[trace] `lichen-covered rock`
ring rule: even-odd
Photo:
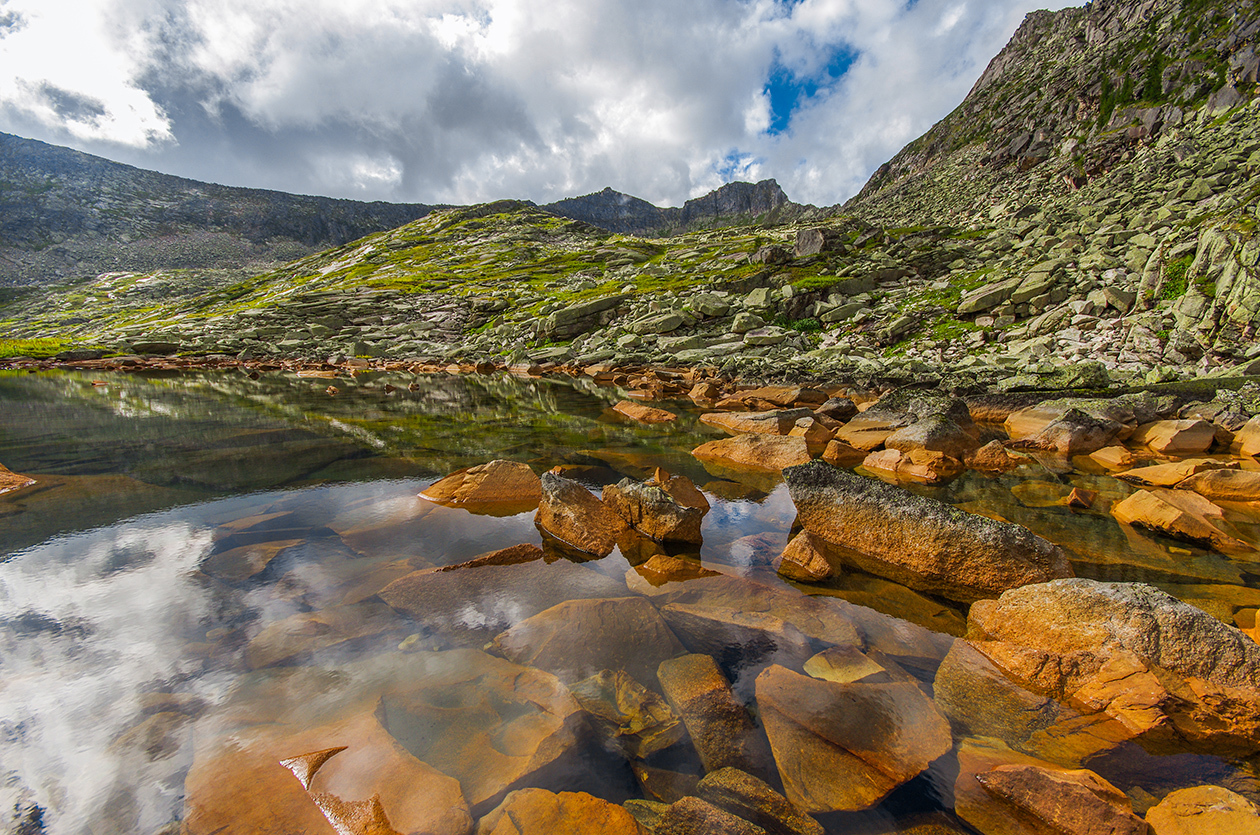
[[[898,786],[920,774],[935,759],[945,754],[953,744],[947,720],[917,686],[907,683],[873,684],[841,684],[810,678],[776,665],[768,668],[756,680],[756,700],[788,799],[806,812],[856,811],[873,807]]]
[[[913,588],[967,601],[995,595],[1011,588],[1072,574],[1062,550],[1024,528],[967,513],[932,499],[921,497],[874,479],[864,478],[820,462],[787,469],[784,474],[802,527],[829,542],[847,549],[846,556],[863,569]]]
[[[766,830],[752,823],[721,809],[698,797],[684,797],[669,806],[661,815],[653,831],[654,835],[767,835]]]
[[[701,526],[709,504],[700,496],[703,505],[689,506],[680,502],[669,493],[666,486],[625,479],[614,485],[606,485],[601,499],[633,529],[658,542],[671,541],[702,544]],[[683,489],[681,484],[676,491]]]

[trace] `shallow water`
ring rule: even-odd
[[[743,483],[711,477],[687,451],[718,434],[697,423],[690,404],[662,404],[682,415],[675,428],[643,427],[610,412],[618,392],[571,380],[369,374],[332,380],[220,372],[159,376],[66,374],[0,374],[0,464],[39,479],[37,487],[0,497],[0,811],[0,822],[15,832],[21,819],[55,833],[158,832],[188,817],[191,830],[283,831],[258,824],[259,807],[320,816],[289,771],[250,769],[334,744],[351,744],[334,776],[351,800],[379,791],[372,768],[351,762],[356,743],[375,752],[386,731],[408,751],[405,768],[438,769],[480,813],[542,734],[538,704],[495,682],[509,663],[481,652],[497,636],[566,599],[649,599],[662,608],[737,593],[706,580],[665,582],[641,567],[648,553],[626,553],[584,562],[542,540],[530,512],[498,518],[445,508],[416,497],[423,488],[456,469],[499,458],[526,462],[538,472],[559,466],[592,489],[626,476],[644,479],[658,466],[696,481],[711,503],[699,552],[680,557],[749,583],[765,612],[837,616],[900,635],[884,655],[930,697],[932,677],[951,636],[965,630],[966,608],[857,572],[818,587],[788,584],[769,567],[792,533],[795,510],[785,488],[758,476]],[[998,478],[969,473],[946,486],[907,488],[1021,524],[1067,548],[1081,577],[1151,582],[1222,617],[1256,602],[1257,563],[1135,533],[1112,521],[1105,502],[1082,514],[1057,503],[1076,485],[1120,499],[1134,488],[1048,460]],[[947,754],[870,811],[822,816],[830,832],[900,832],[928,823],[967,832],[950,813],[956,764]],[[616,802],[645,795],[626,757],[586,731],[546,768],[521,772],[515,784],[586,790]],[[1176,786],[1214,780],[1251,792],[1250,768],[1204,756],[1148,757],[1128,751],[1090,765],[1121,787],[1157,796]],[[452,573],[420,617],[400,615],[375,596],[391,580],[522,543],[546,544],[547,562]],[[799,648],[734,639],[712,651],[740,697],[753,703],[753,677],[773,661],[800,670]],[[655,663],[627,655],[619,635],[585,635],[571,663],[583,675],[634,667],[638,683],[656,690]],[[701,771],[686,741],[642,761],[676,782]],[[825,630],[805,631],[810,653],[832,645]],[[1236,516],[1239,535],[1256,543],[1254,521]],[[239,780],[229,805],[215,793]]]

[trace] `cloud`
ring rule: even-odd
[[[905,6],[880,0],[554,0],[549,4],[517,0],[9,0],[0,13],[22,22],[0,32],[0,127],[144,166],[217,182],[359,198],[464,203],[514,195],[542,202],[611,187],[672,206],[737,177],[777,177],[793,199],[831,205],[851,195],[878,165],[954,107],[1032,5],[1029,0],[922,0]]]

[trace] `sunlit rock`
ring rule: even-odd
[[[825,447],[821,456],[824,461],[838,467],[852,467],[860,464],[868,453],[843,441],[833,438]]]
[[[476,829],[477,835],[646,835],[646,831],[628,811],[622,807],[584,792],[563,792],[555,793],[539,788],[527,788],[514,791],[507,795],[499,805],[481,818]]]
[[[806,408],[760,411],[713,412],[701,415],[699,419],[702,423],[722,429],[733,434],[762,434],[785,436],[791,432],[799,419],[812,417],[812,412]]]
[[[1000,805],[1009,809],[1011,818],[1030,818],[1045,825],[1049,829],[1069,835],[1087,835],[1103,832],[1119,835],[1147,835],[1147,823],[1133,813],[1131,801],[1111,783],[1089,770],[1064,770],[1024,764],[1005,764],[975,776],[983,789]],[[992,831],[990,835],[1007,835],[1012,829],[1005,827]]]
[[[1201,472],[1188,477],[1176,484],[1176,489],[1193,491],[1212,501],[1251,502],[1260,502],[1260,472],[1249,470],[1221,469],[1207,472]]]
[[[645,423],[669,423],[677,420],[677,416],[667,410],[652,407],[626,400],[621,400],[613,406],[613,410],[631,419]]]
[[[663,662],[658,669],[658,677],[666,698],[677,714],[681,716],[706,772],[731,766],[756,774],[763,773],[770,764],[769,752],[764,735],[747,710],[733,695],[728,681],[712,657],[705,655],[686,655]]]
[[[527,465],[500,459],[454,472],[424,490],[420,496],[436,503],[465,508],[471,512],[492,515],[512,515],[534,509],[538,504],[541,492],[539,479]]]
[[[592,677],[570,684],[570,692],[590,717],[591,723],[607,741],[630,758],[643,759],[672,746],[685,737],[685,729],[680,719],[661,696],[641,685],[623,670],[603,670]]]
[[[1199,786],[1174,791],[1147,812],[1146,819],[1152,835],[1260,835],[1260,811],[1252,801],[1226,788],[1215,786]]]
[[[748,434],[705,443],[695,448],[691,453],[697,458],[706,463],[713,461],[735,467],[742,467],[758,470],[776,472],[788,467],[807,462],[811,458],[806,440],[800,437]]]
[[[518,663],[547,670],[566,682],[576,682],[605,669],[623,670],[640,682],[655,684],[657,667],[664,661],[684,653],[683,647],[651,602],[641,597],[622,597],[614,599],[570,600],[552,607],[517,624],[494,638],[493,645],[496,651]]]
[[[701,525],[708,508],[707,500],[699,497],[704,503],[700,505],[694,498],[684,493],[685,487],[680,484],[674,490],[683,497],[682,503],[668,492],[664,486],[625,479],[617,484],[605,486],[602,501],[623,519],[625,523],[635,530],[656,541],[671,541],[698,544],[702,542]],[[690,505],[683,503],[689,500],[696,504]]]
[[[863,467],[880,476],[888,475],[898,480],[916,481],[933,484],[951,479],[962,473],[964,466],[960,460],[940,452],[922,449],[915,449],[905,452],[890,447],[869,454],[862,462]]]
[[[1239,463],[1205,458],[1194,458],[1181,461],[1147,466],[1127,470],[1116,475],[1121,480],[1148,487],[1171,487],[1196,474],[1223,469],[1236,469]]]
[[[1229,450],[1236,455],[1247,456],[1260,456],[1260,414],[1250,418],[1235,434]]]
[[[429,569],[413,572],[387,585],[379,595],[388,605],[426,627],[442,633],[492,635],[542,611],[570,599],[620,597],[627,593],[624,584],[581,565],[563,559],[550,564],[536,560],[513,565],[485,565],[451,570]]]
[[[0,495],[14,491],[35,484],[36,480],[32,477],[14,473],[9,470],[0,463]]]
[[[386,687],[376,712],[387,731],[416,758],[457,779],[474,815],[480,815],[497,805],[509,791],[533,785],[544,785],[569,771],[578,750],[583,712],[566,688],[554,675],[471,650],[427,654],[421,659],[432,667],[427,674]]]
[[[1138,491],[1128,498],[1113,505],[1111,509],[1112,515],[1121,523],[1150,530],[1178,539],[1231,554],[1255,553],[1253,547],[1231,535],[1224,529],[1226,525],[1221,509],[1195,492],[1157,489]]]
[[[948,721],[916,685],[905,683],[877,684],[839,684],[804,676],[774,665],[758,676],[756,687],[757,704],[788,799],[806,812],[855,811],[874,807],[893,789],[923,772],[932,761],[949,751],[952,743]]]
[[[634,592],[647,594],[668,584],[677,584],[700,578],[721,576],[720,572],[704,567],[698,560],[684,559],[663,554],[659,554],[651,557],[645,562],[630,569],[627,573],[627,586]]]
[[[873,651],[866,653],[855,647],[832,647],[818,653],[806,660],[802,666],[803,671],[813,678],[842,684],[861,683],[887,683],[893,681],[914,681],[912,677],[893,661]],[[882,663],[873,658],[871,654],[880,655]]]
[[[300,613],[270,624],[251,640],[246,648],[245,657],[247,666],[251,669],[266,667],[350,641],[378,635],[398,626],[398,616],[390,607],[378,602],[365,603],[327,608],[307,613]]]
[[[494,566],[502,566],[523,564],[544,559],[544,550],[535,545],[523,543],[489,552],[460,563],[440,567],[435,570],[441,572],[460,571],[466,569]]]
[[[1102,583],[1075,578],[1008,591],[997,600],[974,603],[969,616],[970,643],[1015,683],[1071,705],[1083,713],[1103,713],[1121,723],[1145,748],[1162,751],[1203,750],[1224,755],[1260,752],[1260,645],[1205,613],[1145,584]]]
[[[1203,420],[1161,420],[1140,425],[1129,439],[1129,443],[1145,445],[1159,453],[1167,455],[1182,455],[1204,453],[1211,447],[1215,440],[1215,428],[1210,422]]]
[[[1010,588],[1072,574],[1062,550],[1024,528],[967,513],[933,499],[921,497],[875,479],[864,478],[820,462],[785,470],[784,475],[798,512],[798,523],[828,542],[848,549],[844,555],[864,570],[917,589],[965,601],[995,595]]]
[[[967,467],[984,472],[1001,473],[1014,469],[1021,464],[1021,459],[1009,453],[1000,441],[994,440],[976,449],[964,457],[964,462]]]
[[[804,582],[816,582],[827,579],[835,571],[827,556],[825,541],[807,531],[802,531],[791,540],[780,555],[774,559],[773,565],[778,573],[789,579]]]
[[[1088,457],[1108,470],[1124,470],[1130,468],[1135,458],[1132,452],[1122,445],[1111,445],[1091,452]]]
[[[542,496],[535,522],[539,527],[559,540],[583,552],[602,557],[608,555],[616,546],[618,536],[628,528],[626,522],[607,504],[576,482],[551,473],[545,473],[541,479]]]
[[[700,798],[719,808],[757,825],[772,835],[822,835],[823,827],[763,781],[752,775],[734,768],[723,768],[708,774],[698,783],[697,793]]]

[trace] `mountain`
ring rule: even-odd
[[[658,235],[703,228],[752,223],[782,223],[809,213],[813,207],[792,203],[774,178],[755,183],[737,182],[728,183],[705,195],[689,200],[680,208],[661,208],[641,199],[606,188],[601,192],[563,200],[543,206],[544,210],[560,216],[583,221],[610,231],[628,234]]]
[[[65,148],[0,133],[0,286],[43,284],[53,280],[87,277],[110,271],[146,272],[161,269],[226,268],[267,268],[281,262],[414,220],[429,213],[435,207],[419,204],[368,203],[208,184],[135,168]]]
[[[731,375],[858,382],[864,385],[933,384],[957,391],[1143,386],[1192,377],[1260,374],[1260,104],[1256,42],[1260,7],[1252,0],[1098,0],[1084,7],[1031,14],[955,111],[888,161],[846,206],[818,209],[791,204],[774,181],[727,186],[676,209],[661,209],[610,190],[542,208],[518,200],[439,211],[242,281],[213,274],[108,276],[61,291],[0,300],[0,333],[45,339],[46,350],[96,344],[107,350],[302,358],[357,355],[404,361],[496,360],[529,363],[711,365]]]

